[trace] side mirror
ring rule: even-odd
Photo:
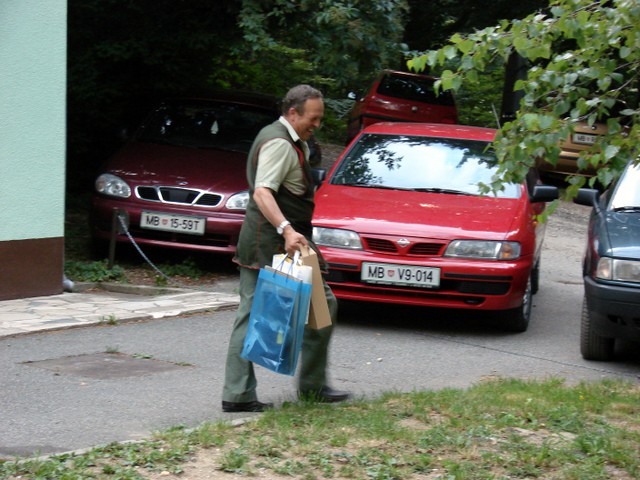
[[[580,188],[576,196],[573,200],[574,203],[582,205],[596,207],[600,197],[600,192],[596,189],[584,188]]]
[[[531,197],[531,202],[535,203],[538,202],[550,202],[559,198],[559,190],[557,187],[548,185],[535,185]]]
[[[318,187],[324,182],[326,178],[327,170],[323,168],[313,168],[311,169],[313,181],[315,186]]]

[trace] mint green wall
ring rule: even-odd
[[[64,237],[65,150],[66,42],[67,0],[0,0],[0,241],[58,237]]]

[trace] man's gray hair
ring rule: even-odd
[[[282,114],[286,115],[290,108],[294,108],[300,114],[304,113],[304,105],[307,100],[316,98],[323,99],[323,94],[318,90],[306,84],[300,84],[290,89],[285,96],[282,103]]]

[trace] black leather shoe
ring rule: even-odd
[[[334,403],[347,400],[350,396],[349,392],[335,390],[330,387],[326,386],[318,390],[303,390],[299,391],[299,399],[307,401],[314,401],[324,403]]]
[[[266,410],[274,408],[272,403],[264,403],[257,401],[238,403],[240,402],[230,402],[222,401],[222,408],[223,412],[263,412]]]

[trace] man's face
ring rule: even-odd
[[[307,141],[312,135],[314,130],[320,127],[322,119],[324,115],[324,104],[322,99],[316,98],[312,98],[305,101],[303,114],[298,113],[294,108],[290,109],[287,119],[297,133],[303,141]]]

